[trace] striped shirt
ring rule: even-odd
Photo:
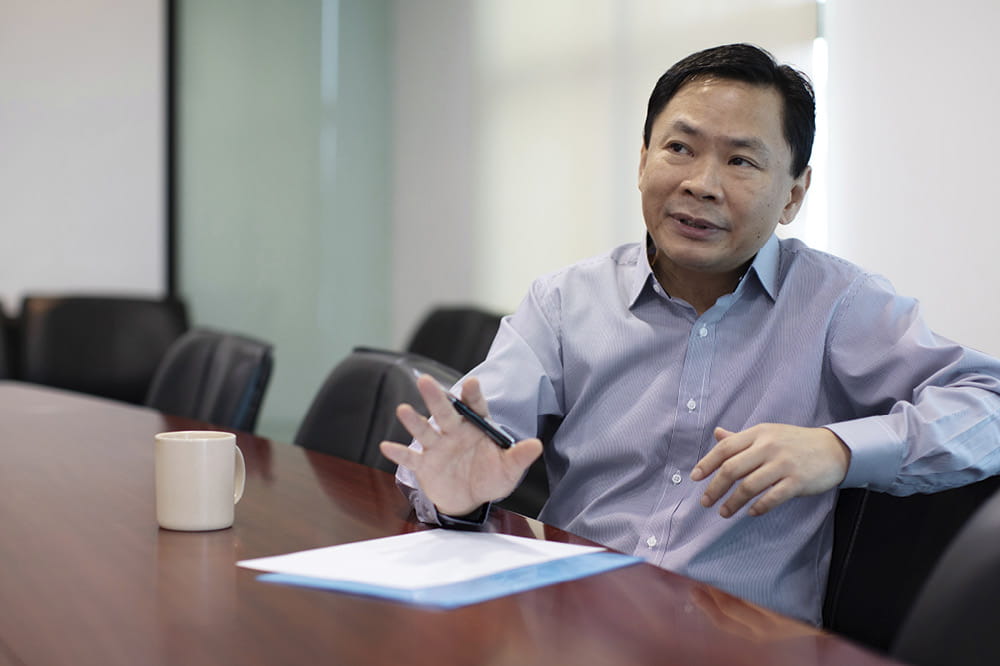
[[[716,425],[735,432],[764,422],[830,427],[850,448],[853,456],[843,487],[866,487],[896,494],[936,491],[1000,473],[1000,362],[935,335],[924,324],[914,300],[898,296],[884,280],[838,258],[808,248],[798,241],[770,238],[736,288],[700,316],[690,305],[665,293],[652,274],[643,244],[629,244],[536,280],[516,313],[504,319],[487,359],[469,374],[479,377],[493,417],[520,439],[535,436],[544,417],[562,420],[543,450],[552,492],[539,517],[543,521],[801,619],[819,624],[831,549],[835,492],[793,499],[761,517],[750,517],[745,507],[729,520],[699,503],[707,481],[691,482],[689,475],[695,463],[713,447]],[[434,522],[433,508],[415,492],[418,517]],[[416,486],[409,469],[398,471],[401,484]]]

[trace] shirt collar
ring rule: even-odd
[[[759,250],[746,274],[755,273],[762,287],[773,300],[777,298],[780,253],[780,245],[777,236],[772,234],[763,247]]]
[[[756,275],[759,283],[766,293],[775,301],[777,295],[780,253],[779,241],[776,235],[772,234],[764,245],[758,252],[747,272],[741,280],[737,290],[746,281],[746,277],[752,273]],[[634,306],[646,288],[655,289],[653,285],[656,280],[649,262],[649,254],[652,250],[652,240],[647,232],[644,242],[637,253],[635,267],[629,286],[629,307]]]
[[[627,283],[628,308],[634,307],[642,295],[647,289],[652,292],[655,281],[649,259],[653,247],[651,238],[647,232],[644,242],[635,248],[634,264],[629,272],[629,277]]]

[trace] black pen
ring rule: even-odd
[[[507,449],[515,444],[515,440],[491,420],[478,414],[467,404],[455,396],[442,386],[443,391],[457,412],[479,429],[502,449]],[[419,377],[422,373],[416,369],[411,367],[411,371],[415,377]]]

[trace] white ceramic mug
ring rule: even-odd
[[[155,439],[156,514],[159,525],[166,529],[192,531],[218,530],[230,527],[234,520],[234,507],[242,496],[245,484],[245,463],[233,433],[210,431],[178,431],[156,434]]]

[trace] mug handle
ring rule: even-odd
[[[234,445],[235,454],[234,489],[234,504],[238,503],[243,495],[245,486],[246,472],[244,457],[239,447]]]

